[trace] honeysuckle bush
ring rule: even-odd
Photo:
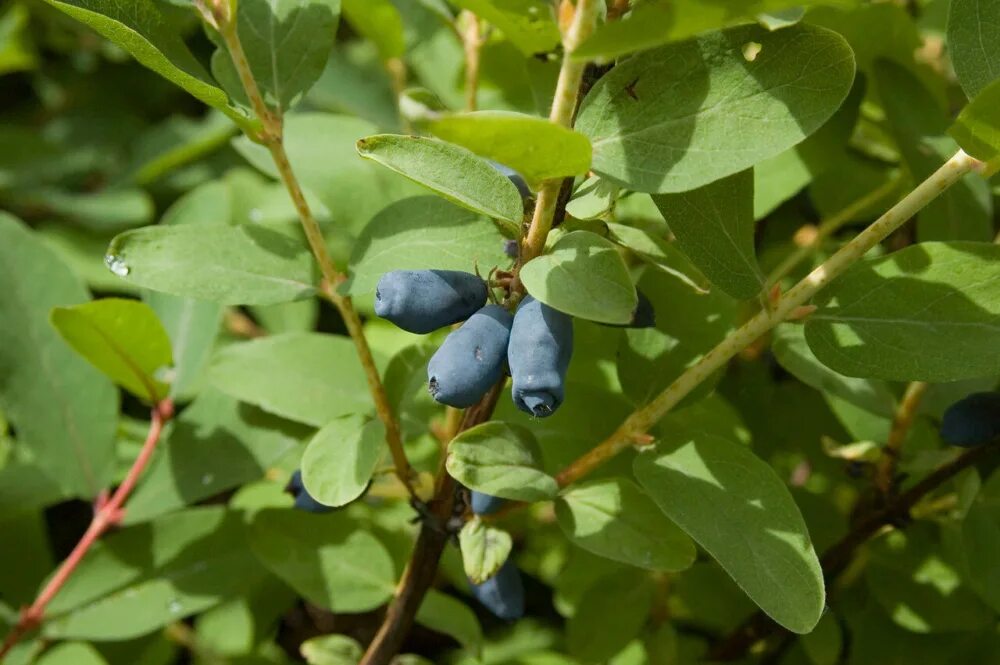
[[[717,661],[825,665],[989,663],[1000,659],[1000,255],[995,174],[1000,162],[1000,0],[752,0],[13,0],[0,7],[0,629],[0,660],[11,665],[449,663],[454,665],[687,664]],[[376,315],[376,285],[408,295],[429,270],[465,272],[464,302],[438,289],[403,313]]]

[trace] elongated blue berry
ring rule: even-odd
[[[376,288],[375,301],[375,313],[407,331],[422,334],[465,320],[484,305],[487,295],[487,285],[478,275],[460,271],[434,270],[400,270],[386,273],[380,279]]]
[[[566,372],[572,355],[573,330],[571,317],[527,296],[522,302],[515,315],[508,350],[508,362],[512,379],[512,398],[518,408],[537,417],[550,416],[563,402],[565,390],[564,385]]]
[[[945,411],[940,431],[943,440],[951,445],[970,447],[988,443],[1000,437],[1000,392],[983,392],[972,394],[953,404]]]
[[[285,492],[291,494],[294,498],[294,507],[304,511],[321,514],[334,511],[336,508],[320,503],[308,493],[303,484],[300,470],[295,470],[285,488]]]
[[[524,587],[520,572],[512,560],[508,558],[496,574],[481,584],[471,586],[475,598],[492,613],[499,618],[509,621],[513,621],[522,617],[524,613]]]
[[[450,334],[428,363],[428,389],[437,402],[460,408],[472,406],[502,377],[513,318],[502,306],[490,304],[484,307],[471,316],[461,327]]]
[[[477,515],[490,515],[500,510],[504,504],[506,500],[502,498],[479,492],[472,490],[470,493],[470,501],[472,512]]]

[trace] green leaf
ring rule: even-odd
[[[452,476],[471,489],[498,497],[529,502],[554,498],[558,488],[554,479],[541,470],[541,454],[538,444],[530,430],[520,426],[497,421],[490,421],[464,431],[452,441],[448,449],[446,467]]]
[[[652,48],[669,42],[682,40],[698,34],[742,23],[754,22],[760,14],[777,12],[817,4],[850,4],[843,0],[753,0],[736,3],[709,4],[699,0],[673,0],[669,2],[652,1],[637,5],[624,20],[605,23],[588,39],[573,51],[574,57],[589,59],[610,59],[632,52]]]
[[[30,15],[27,7],[23,4],[15,2],[8,4],[7,8],[0,17],[0,75],[12,72],[36,69],[38,63],[38,57],[29,31],[30,23]]]
[[[466,604],[451,596],[432,588],[425,596],[415,617],[416,621],[426,627],[454,638],[467,650],[478,656],[482,646],[483,638],[482,629],[476,616]]]
[[[116,391],[111,383],[68,347],[48,322],[50,310],[54,307],[80,304],[89,301],[89,294],[77,278],[35,234],[13,217],[0,212],[0,326],[0,409],[16,429],[18,440],[52,479],[72,495],[93,497],[108,484],[114,466],[114,437],[118,407]]]
[[[772,468],[742,445],[709,435],[680,439],[680,445],[668,447],[661,444],[635,458],[636,478],[663,511],[714,557],[751,599],[773,619],[792,632],[805,633],[811,631],[821,617],[825,602],[823,575],[803,519],[788,489]]]
[[[245,586],[264,572],[248,550],[240,516],[221,507],[206,507],[193,509],[165,516],[151,523],[134,526],[108,536],[92,550],[50,605],[43,633],[50,639],[124,640],[147,633],[213,606],[225,598],[237,595]]]
[[[559,526],[571,541],[595,554],[653,571],[679,571],[687,568],[694,562],[696,554],[694,543],[678,527],[668,520],[643,491],[630,480],[618,477],[590,481],[570,487],[556,502],[556,514]]]
[[[473,584],[480,584],[494,576],[510,555],[512,544],[511,536],[507,532],[484,523],[480,518],[474,516],[471,520],[467,521],[459,533],[459,543],[465,574]]]
[[[891,418],[896,413],[896,399],[889,384],[882,381],[845,376],[836,372],[820,362],[806,343],[804,326],[792,323],[784,323],[774,328],[771,348],[778,363],[787,371],[804,383],[820,391],[834,395],[872,413]]]
[[[400,269],[447,269],[473,272],[478,268],[483,275],[495,266],[508,266],[511,260],[503,253],[504,239],[495,226],[487,220],[439,198],[426,196],[402,200],[387,207],[367,225],[355,244],[350,261],[351,275],[346,287],[353,296],[373,294],[378,281],[385,272]]]
[[[152,226],[126,232],[115,237],[108,248],[105,260],[110,270],[131,284],[180,296],[185,296],[227,304],[271,304],[309,297],[314,291],[312,258],[305,246],[282,232],[262,226],[195,225],[187,224],[176,226]]]
[[[951,381],[1000,374],[1000,338],[997,318],[1000,313],[1000,246],[989,243],[959,242],[948,243],[928,242],[914,245],[889,255],[856,263],[815,300],[820,309],[808,318],[805,327],[806,340],[816,357],[830,368],[844,375],[904,381],[920,380],[936,382]]]
[[[1000,611],[1000,572],[996,565],[996,553],[1000,547],[1000,472],[993,472],[980,489],[961,523],[961,544],[967,569],[966,579],[971,580],[970,588],[995,611]]]
[[[556,24],[552,6],[543,0],[456,0],[455,5],[469,10],[501,31],[526,57],[553,50],[560,42],[559,28]]]
[[[320,77],[332,49],[340,10],[340,0],[240,0],[237,6],[237,29],[251,71],[266,102],[280,111],[286,109]],[[230,54],[218,38],[220,48],[212,56],[212,69],[217,79],[223,82],[233,97],[247,103],[244,91]]]
[[[653,602],[654,587],[647,574],[632,570],[626,570],[603,578],[586,590],[575,613],[567,622],[566,631],[567,648],[570,653],[585,662],[605,662],[619,651],[640,632],[648,618]]]
[[[949,116],[930,90],[913,74],[904,67],[891,61],[880,60],[875,63],[875,78],[891,132],[906,163],[917,181],[927,178],[958,150],[958,144],[946,134],[949,124]],[[988,186],[979,174],[970,173],[918,212],[918,237],[921,241],[932,240],[988,240],[992,238],[992,205]]]
[[[428,123],[429,131],[440,138],[465,147],[475,153],[506,165],[521,174],[534,189],[544,179],[578,175],[587,171],[591,164],[591,142],[582,134],[539,117],[504,111],[481,111],[461,114],[440,115]]]
[[[666,272],[647,270],[636,285],[649,299],[656,314],[656,324],[654,328],[626,330],[618,349],[618,374],[624,393],[636,404],[643,404],[668,386],[678,375],[719,342],[735,327],[738,303],[717,289],[705,294],[693,291],[689,284],[681,281]],[[709,377],[696,391],[691,401],[711,391],[714,380]]]
[[[309,494],[322,504],[338,507],[349,503],[360,496],[368,486],[374,471],[385,451],[385,428],[380,420],[366,420],[364,416],[353,415],[333,420],[318,431],[308,444],[301,463],[303,482]]]
[[[354,613],[372,610],[391,598],[395,587],[395,572],[390,554],[376,537],[342,513],[318,515],[290,509],[264,509],[255,514],[250,529],[250,542],[253,552],[276,574],[310,602],[338,613]]]
[[[303,642],[299,648],[302,655],[308,665],[357,665],[364,653],[362,647],[356,640],[344,635],[332,634],[311,638]]]
[[[1000,76],[1000,4],[993,0],[951,0],[949,9],[947,25],[947,43],[949,56],[961,85],[967,96],[972,99],[979,95],[986,87]]]
[[[654,193],[686,191],[738,172],[786,150],[814,132],[836,111],[850,90],[854,75],[854,60],[848,44],[836,32],[801,24],[774,32],[755,26],[739,27],[642,53],[620,64],[596,83],[582,103],[575,127],[592,140],[594,172],[635,190]],[[752,62],[745,59],[742,48],[751,41],[762,47]]]
[[[520,273],[521,279],[529,293],[535,298],[556,309],[576,317],[604,323],[623,324],[630,322],[637,304],[637,295],[627,268],[619,252],[613,243],[593,233],[585,231],[574,231],[563,236],[554,244],[549,252],[526,263]]]
[[[223,316],[223,307],[217,303],[189,298],[183,298],[160,292],[144,292],[144,299],[157,315],[172,343],[173,367],[170,393],[172,397],[188,398],[192,396],[202,379],[221,327]]]
[[[937,536],[937,529],[930,523],[922,522],[904,531],[892,531],[874,541],[870,548],[870,560],[865,572],[867,584],[873,596],[899,626],[917,633],[963,631],[972,631],[985,628],[993,623],[993,614],[969,587],[962,585],[959,562],[950,560]],[[972,586],[977,586],[981,583],[977,579]]]
[[[987,163],[984,175],[991,175],[1000,169],[1000,79],[992,83],[979,93],[961,112],[949,131],[952,136],[967,153]]]
[[[154,0],[45,0],[50,4],[93,29],[128,52],[139,62],[182,88],[203,102],[222,111],[242,127],[252,130],[254,123],[230,105],[226,93],[211,82],[211,78],[187,47],[178,33],[166,18]]]
[[[217,495],[263,477],[280,460],[295,453],[311,432],[307,427],[278,418],[209,388],[201,392],[197,398],[183,410],[173,425],[165,442],[129,501],[125,519],[126,523],[137,523]]]
[[[68,219],[78,225],[96,232],[107,231],[119,231],[149,223],[154,213],[153,201],[145,191],[138,189],[114,188],[82,193],[70,191],[57,187],[38,187],[11,192],[10,199],[15,208],[25,208]]]
[[[432,190],[450,201],[475,212],[515,223],[519,230],[524,212],[520,194],[514,184],[485,161],[466,149],[444,142],[421,137],[383,134],[367,137],[358,141],[358,151],[361,156],[377,162]]]
[[[289,419],[319,427],[340,416],[371,411],[372,406],[364,372],[357,357],[353,343],[347,337],[313,333],[284,333],[229,346],[218,353],[209,371],[209,381],[218,389],[242,401],[251,403],[269,412]]]
[[[803,649],[813,665],[837,665],[841,660],[841,656],[844,645],[844,635],[835,615],[831,612],[826,612],[813,631],[801,637]]]
[[[169,385],[156,378],[161,372],[169,369],[173,362],[170,339],[153,310],[143,302],[114,298],[108,298],[78,305],[54,308],[50,316],[52,324],[67,343],[114,382],[140,398],[155,403],[167,396]]]
[[[766,281],[757,263],[754,245],[754,174],[752,168],[686,192],[656,195],[652,197],[675,237],[678,246],[715,285],[735,298],[748,299],[758,294]]]
[[[390,0],[341,0],[343,15],[357,33],[373,42],[377,47],[380,59],[384,61],[403,56],[405,49],[404,26],[399,12]]]
[[[58,644],[52,648],[45,651],[42,657],[35,661],[36,665],[108,665],[108,663],[94,647],[85,642],[67,642]]]
[[[663,220],[633,219],[626,224],[613,222],[606,222],[609,232],[609,238],[638,255],[645,262],[681,281],[694,291],[700,293],[708,293],[710,285],[705,277],[675,245],[667,240],[670,232]],[[650,207],[655,208],[650,198]]]
[[[348,116],[314,112],[285,114],[283,131],[283,145],[300,183],[322,203],[331,222],[341,229],[349,229],[356,233],[387,205],[400,199],[425,193],[423,189],[404,178],[373,163],[357,158],[356,140],[378,133],[378,127],[362,119]],[[252,166],[276,180],[281,180],[268,149],[243,136],[233,140],[233,146]],[[287,193],[282,193],[283,200],[287,200]]]

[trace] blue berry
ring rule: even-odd
[[[504,252],[509,258],[516,259],[519,255],[519,242],[515,239],[505,239],[503,247],[504,247]]]
[[[945,442],[955,446],[970,447],[988,443],[1000,437],[1000,392],[982,392],[972,394],[953,404],[945,411],[940,431],[940,435]]]
[[[652,304],[649,300],[642,292],[637,289],[637,303],[636,307],[633,311],[631,321],[625,324],[602,324],[611,327],[638,328],[650,328],[655,327],[655,311]]]
[[[522,302],[515,315],[508,350],[508,360],[512,380],[512,398],[518,408],[537,417],[548,417],[559,407],[564,398],[564,381],[572,353],[573,339],[572,318],[528,296]]]
[[[460,408],[472,406],[497,382],[502,378],[513,318],[502,306],[490,304],[484,307],[470,317],[460,327],[449,335],[428,363],[428,390],[437,402]]]
[[[470,501],[472,512],[477,515],[489,515],[497,512],[502,508],[506,500],[502,498],[472,490],[470,493]]]
[[[496,574],[481,584],[472,586],[472,592],[475,598],[494,615],[503,620],[511,621],[521,618],[524,613],[524,586],[519,570],[509,557]]]
[[[519,173],[507,166],[491,160],[486,161],[497,171],[508,178],[515,186],[523,199],[531,197],[531,191],[523,177]]]
[[[384,274],[378,282],[375,297],[375,313],[407,331],[422,334],[465,320],[486,303],[487,285],[479,276],[467,272],[439,270],[399,270]]]
[[[320,503],[308,493],[303,484],[301,474],[301,470],[295,470],[285,488],[285,492],[291,494],[294,498],[294,507],[308,512],[321,514],[334,511],[336,508]]]

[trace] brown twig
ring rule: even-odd
[[[123,481],[108,500],[106,491],[95,502],[95,513],[87,530],[31,605],[22,609],[19,619],[0,647],[0,662],[19,640],[42,623],[47,606],[70,577],[90,549],[108,529],[120,523],[124,513],[123,505],[134,488],[139,477],[148,464],[160,439],[165,424],[173,417],[174,408],[171,399],[164,399],[153,406],[150,425],[145,442]]]
[[[451,535],[442,526],[453,514],[457,485],[450,475],[442,470],[438,475],[434,498],[428,504],[431,517],[422,524],[410,561],[401,579],[378,632],[358,665],[387,665],[398,651],[412,626],[417,612],[436,575],[440,558]],[[505,384],[505,379],[494,385],[478,404],[465,410],[459,433],[488,420],[491,416]]]
[[[842,572],[851,560],[856,549],[888,525],[903,524],[909,519],[911,509],[924,497],[960,472],[993,454],[1000,452],[1000,445],[993,444],[974,449],[939,467],[925,478],[880,509],[859,520],[843,538],[828,549],[821,558],[822,569],[828,585]],[[739,626],[724,640],[711,651],[710,659],[717,661],[730,661],[742,659],[754,644],[772,635],[787,632],[760,610]]]
[[[877,464],[874,481],[876,488],[883,498],[891,495],[894,490],[897,466],[902,451],[902,447],[917,413],[921,401],[928,387],[926,382],[911,382],[907,387],[895,413],[887,440]]]

